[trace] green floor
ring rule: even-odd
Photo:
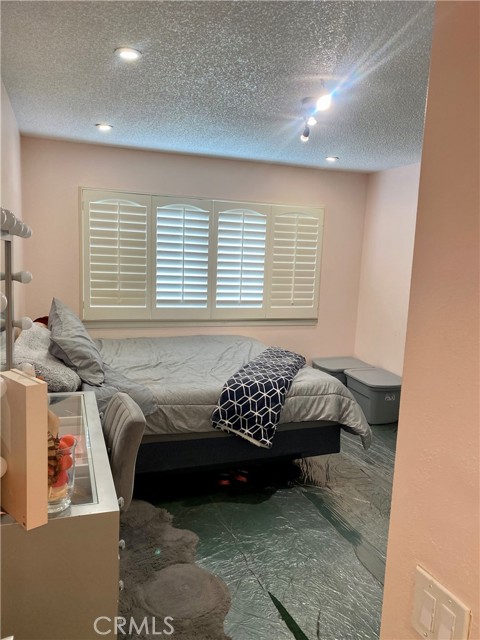
[[[243,489],[217,489],[216,475],[204,474],[182,479],[171,477],[161,495],[153,489],[153,483],[139,483],[136,494],[172,512],[175,526],[195,531],[200,539],[197,557],[200,565],[222,578],[228,586],[232,597],[232,605],[226,621],[226,632],[235,640],[292,640],[293,636],[272,602],[269,592],[279,600],[310,640],[373,640],[379,636],[383,582],[396,434],[396,425],[373,427],[374,439],[369,451],[363,451],[359,439],[348,434],[342,434],[342,453],[310,459],[302,467],[303,477],[298,475],[298,468],[290,464],[250,470],[251,487]]]

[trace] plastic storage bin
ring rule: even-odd
[[[369,424],[381,424],[392,423],[398,420],[401,386],[402,380],[400,376],[379,368],[372,368],[368,369],[347,369],[345,373],[347,380],[347,386],[361,407]]]
[[[344,373],[345,369],[360,369],[371,368],[373,366],[353,357],[328,357],[326,358],[317,358],[312,360],[312,367],[323,371],[335,377],[345,385],[347,384],[346,377]]]

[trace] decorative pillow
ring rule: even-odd
[[[47,382],[49,392],[69,392],[76,391],[81,385],[81,380],[77,373],[66,366],[59,360],[49,353],[50,339],[50,332],[44,324],[34,323],[30,329],[22,331],[14,345],[14,366],[18,366],[24,363],[31,363],[35,369],[36,376]]]
[[[91,385],[98,386],[104,381],[103,362],[99,352],[93,341],[88,334],[83,324],[76,314],[66,305],[54,297],[49,315],[48,327],[51,332],[50,354],[61,360],[68,366],[75,370],[83,381]]]

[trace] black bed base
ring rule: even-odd
[[[302,423],[301,428],[276,432],[272,449],[267,449],[258,447],[237,436],[231,435],[215,438],[182,439],[151,442],[141,444],[138,454],[135,473],[142,473],[176,471],[189,471],[201,469],[228,467],[239,464],[244,464],[288,458],[298,458],[340,452],[340,424],[323,422],[320,427],[314,422]]]

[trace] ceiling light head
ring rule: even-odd
[[[309,140],[310,130],[307,124],[304,129],[300,138],[302,142],[306,142]]]
[[[99,131],[106,132],[110,131],[113,127],[112,125],[105,123],[97,123],[95,126]]]
[[[123,60],[128,61],[136,61],[142,56],[142,52],[138,50],[128,47],[122,47],[115,49],[115,54]]]
[[[321,90],[318,98],[316,104],[316,109],[319,111],[324,111],[329,109],[331,105],[332,101],[332,95],[328,92],[326,88],[323,79],[321,82]]]
[[[323,95],[317,100],[316,106],[318,111],[325,111],[329,109],[331,105],[332,100],[332,96],[327,93]]]
[[[317,121],[314,116],[310,116],[307,121],[307,125],[309,126],[313,126],[317,124]]]
[[[337,162],[339,159],[339,157],[333,156],[328,156],[324,159],[327,161],[333,163]]]

